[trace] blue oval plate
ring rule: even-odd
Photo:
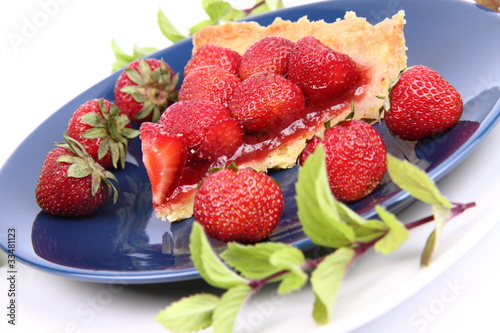
[[[116,173],[120,184],[120,200],[116,205],[106,204],[95,214],[89,217],[74,219],[59,218],[40,211],[34,199],[34,191],[41,164],[54,141],[59,141],[70,117],[76,108],[88,100],[102,97],[112,100],[114,83],[120,73],[116,72],[80,95],[56,112],[36,129],[15,151],[0,172],[0,209],[4,226],[0,231],[0,245],[7,250],[7,231],[10,226],[17,230],[16,251],[17,259],[34,267],[56,274],[85,281],[132,284],[160,283],[194,279],[200,277],[189,259],[188,242],[192,220],[188,219],[171,225],[155,218],[151,206],[150,185],[144,168],[141,164],[140,140],[136,139],[131,145],[126,170]],[[497,56],[500,52],[497,33],[500,27],[500,15],[463,1],[403,0],[398,2],[365,0],[357,1],[342,0],[317,3],[278,11],[253,18],[262,25],[270,24],[276,16],[291,20],[307,15],[310,20],[323,20],[330,22],[343,17],[346,11],[354,11],[374,24],[404,9],[407,22],[405,33],[408,49],[409,65],[424,64],[438,71],[458,89],[466,102],[462,120],[454,128],[439,136],[415,144],[397,140],[387,133],[383,126],[376,126],[385,138],[389,151],[396,156],[404,157],[425,169],[433,180],[438,180],[460,163],[485,137],[500,119],[500,88],[496,85],[500,80],[500,62]],[[314,246],[303,233],[296,215],[294,184],[296,180],[297,168],[272,173],[282,184],[286,200],[285,212],[279,225],[271,237],[272,241],[285,242],[306,250]],[[350,206],[366,218],[374,216],[374,204],[380,204],[396,212],[411,202],[411,198],[389,181],[385,181],[373,194]],[[176,72],[180,72],[191,55],[191,40],[185,40],[151,56],[166,60]]]

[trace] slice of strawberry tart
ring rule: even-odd
[[[377,120],[383,101],[376,96],[386,93],[391,80],[406,66],[406,49],[403,29],[405,21],[403,12],[374,25],[348,11],[344,19],[331,23],[320,21],[313,22],[304,17],[295,22],[286,21],[278,18],[266,28],[254,22],[231,23],[203,28],[193,38],[193,55],[186,67],[184,81],[179,92],[179,101],[168,107],[157,123],[142,123],[141,128],[143,158],[152,186],[154,208],[158,217],[172,222],[190,217],[193,213],[193,202],[198,186],[212,168],[225,166],[233,162],[240,166],[249,166],[262,170],[290,168],[294,166],[308,139],[324,131],[324,123],[329,121],[333,124],[344,119],[354,110],[354,118]]]

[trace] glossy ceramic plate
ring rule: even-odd
[[[60,218],[41,212],[34,199],[34,190],[40,167],[53,142],[59,140],[73,111],[87,100],[102,97],[113,100],[113,87],[119,73],[115,73],[83,93],[56,112],[36,129],[17,149],[0,171],[0,209],[4,226],[0,232],[0,245],[7,249],[7,227],[16,228],[16,254],[19,261],[52,273],[86,281],[132,284],[171,282],[199,278],[190,261],[188,250],[188,241],[192,220],[186,220],[171,225],[155,218],[151,206],[151,197],[147,175],[141,164],[140,142],[137,138],[132,144],[126,170],[115,173],[120,183],[120,201],[115,205],[105,204],[94,216],[76,219]],[[311,20],[324,20],[330,22],[342,17],[350,9],[374,24],[401,10],[405,10],[407,23],[405,33],[408,49],[409,65],[424,64],[437,70],[460,91],[466,103],[463,117],[457,126],[442,135],[417,143],[402,142],[388,135],[383,126],[376,126],[385,138],[388,149],[394,155],[406,158],[427,170],[433,179],[438,180],[460,163],[485,137],[496,124],[500,116],[500,88],[495,83],[499,82],[500,64],[496,56],[500,50],[496,33],[500,25],[500,16],[470,4],[456,1],[438,1],[428,0],[391,2],[365,0],[347,1],[324,2],[286,9],[254,18],[263,25],[271,23],[277,15],[285,19],[295,20],[305,15]],[[285,242],[306,250],[313,246],[303,233],[296,215],[294,184],[297,168],[273,173],[282,184],[286,200],[285,213],[271,240]],[[400,191],[387,180],[369,197],[351,206],[365,217],[374,215],[373,208],[376,203],[398,212],[410,202],[408,195]],[[176,72],[180,72],[191,55],[191,40],[186,40],[153,55],[168,62]],[[24,178],[15,177],[23,173]]]

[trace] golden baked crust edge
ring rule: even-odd
[[[356,118],[377,118],[379,109],[383,102],[375,96],[385,93],[390,82],[400,71],[406,67],[407,60],[404,33],[405,20],[404,11],[400,11],[391,18],[388,18],[374,25],[370,24],[365,18],[356,16],[355,12],[346,12],[345,17],[329,24],[323,20],[317,21],[309,21],[305,16],[294,22],[277,18],[267,27],[261,26],[255,22],[229,22],[222,25],[205,27],[193,36],[193,53],[203,46],[211,44],[229,48],[241,54],[251,45],[266,36],[280,36],[295,41],[306,35],[312,35],[328,46],[337,51],[348,55],[360,65],[371,70],[372,84],[366,94],[372,97],[363,103],[357,106]]]

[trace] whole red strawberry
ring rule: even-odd
[[[214,159],[219,157],[223,154],[230,157],[242,143],[243,137],[243,131],[242,127],[230,114],[228,110],[221,104],[206,100],[200,100],[198,101],[180,101],[171,105],[163,114],[158,122],[165,127],[165,131],[171,136],[180,137],[185,141],[191,154],[195,154],[204,157]]]
[[[236,75],[217,67],[208,67],[206,68],[198,68],[193,70],[186,76],[180,89],[178,97],[179,101],[208,100],[219,103],[227,107],[230,98],[241,82],[240,78]]]
[[[299,85],[303,90],[306,97],[312,103],[316,103],[321,101],[338,99],[354,91],[360,79],[360,73],[357,69],[357,65],[353,59],[346,55],[331,49],[313,36],[305,36],[298,40],[289,57],[288,70],[288,78]]]
[[[222,157],[226,157],[226,160],[234,155],[243,142],[243,129],[240,123],[233,118],[226,118],[214,123],[206,132],[203,140],[197,152],[200,158],[214,161]]]
[[[386,148],[383,139],[375,129],[366,122],[359,120],[351,120],[341,122],[325,131],[323,140],[316,137],[308,143],[300,158],[302,164],[318,144],[322,144],[325,151],[325,160],[330,187],[333,195],[339,200],[348,202],[355,201],[367,196],[378,186],[386,171]]]
[[[266,36],[249,47],[242,57],[239,68],[239,75],[241,79],[245,79],[254,74],[260,72],[270,72],[285,76],[288,70],[288,58],[295,44],[295,43],[285,38],[277,36]]]
[[[114,200],[116,201],[117,190],[112,184],[109,179],[116,181],[114,175],[95,162],[85,151],[84,147],[74,140],[67,137],[67,141],[60,144],[48,153],[42,166],[35,191],[36,201],[40,208],[52,214],[68,217],[76,217],[91,214],[99,208],[109,195],[110,191],[114,192]]]
[[[463,101],[457,90],[435,71],[426,66],[418,65],[405,69],[391,85],[388,98],[389,104],[385,106],[384,118],[388,129],[396,136],[405,140],[418,140],[426,138],[450,128],[458,122],[463,112]]]
[[[147,121],[156,122],[169,104],[177,100],[176,86],[178,82],[178,78],[168,64],[162,60],[154,59],[144,59],[135,61],[129,64],[124,70],[117,80],[114,90],[115,100],[117,105],[121,111],[128,115],[131,120],[140,123]]]
[[[235,75],[238,75],[238,69],[241,58],[241,55],[234,51],[227,48],[215,45],[204,45],[193,55],[184,68],[184,78],[195,68],[205,68],[215,66]]]
[[[258,132],[282,129],[301,117],[305,108],[305,100],[301,89],[294,83],[280,75],[267,72],[260,72],[249,77],[240,84],[234,93],[229,103],[229,109],[231,113],[243,126],[247,132]]]
[[[276,182],[266,174],[250,168],[238,169],[233,165],[214,173],[204,180],[195,197],[194,206],[194,219],[201,224],[209,236],[222,241],[234,241],[244,243],[254,243],[262,240],[269,236],[275,228],[281,216],[284,205],[283,196],[280,188]]]
[[[125,162],[129,141],[139,135],[139,131],[132,129],[130,123],[128,116],[124,114],[112,103],[107,100],[101,99],[97,100],[91,100],[83,104],[75,111],[70,120],[67,129],[68,136],[80,142],[85,148],[87,153],[102,165],[106,169],[112,167],[125,166]]]

